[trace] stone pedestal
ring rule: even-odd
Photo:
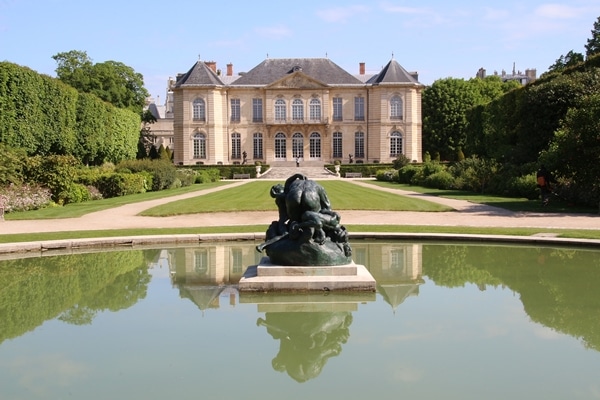
[[[238,288],[239,292],[273,292],[296,291],[300,292],[311,291],[353,291],[376,292],[376,281],[367,269],[362,265],[352,263],[344,265],[326,266],[284,266],[272,264],[269,257],[263,257],[258,265],[248,267],[244,275],[239,281]]]

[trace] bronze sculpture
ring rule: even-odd
[[[279,219],[272,222],[266,232],[266,241],[256,247],[259,252],[265,250],[272,264],[306,266],[342,265],[351,263],[351,248],[348,242],[348,234],[345,227],[340,224],[340,215],[332,210],[330,201],[324,188],[316,182],[301,174],[294,174],[286,180],[285,185],[277,184],[271,188],[270,194],[275,200],[279,213]]]

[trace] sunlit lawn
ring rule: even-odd
[[[578,206],[569,203],[556,196],[553,196],[548,206],[543,207],[540,200],[531,200],[524,198],[515,198],[476,193],[472,192],[455,190],[443,190],[390,182],[385,182],[373,180],[365,182],[382,187],[416,192],[434,196],[443,197],[461,200],[465,200],[476,203],[485,204],[513,211],[532,212],[565,213],[598,213],[597,208]]]
[[[151,216],[166,216],[210,212],[247,211],[263,211],[276,210],[274,199],[269,194],[274,182],[270,181],[255,181],[241,186],[227,189],[197,197],[172,202],[146,210],[140,215]],[[430,202],[373,189],[365,188],[351,183],[338,180],[319,181],[324,188],[332,204],[333,210],[372,210],[440,212],[452,210],[449,207]]]

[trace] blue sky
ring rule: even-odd
[[[86,51],[93,62],[116,61],[124,63],[143,75],[146,87],[153,96],[164,102],[167,79],[187,71],[198,59],[217,62],[217,66],[225,72],[227,63],[232,63],[235,74],[248,70],[267,58],[310,57],[327,57],[350,73],[358,73],[359,62],[365,62],[367,73],[377,73],[393,56],[406,70],[418,72],[420,81],[426,85],[445,77],[472,78],[481,66],[490,74],[504,70],[510,73],[515,63],[516,70],[535,68],[540,76],[558,58],[571,50],[585,54],[585,45],[595,22],[600,15],[600,2],[596,0],[510,0],[490,2],[464,0],[380,1],[356,0],[252,1],[242,0],[206,1],[106,0],[100,3],[82,0],[0,0],[0,61],[9,61],[55,77],[56,62],[52,58],[53,54],[74,50]]]

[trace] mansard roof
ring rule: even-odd
[[[220,86],[225,85],[214,71],[202,61],[197,61],[190,69],[188,72],[177,77],[175,87],[188,86]]]
[[[361,81],[328,59],[326,58],[284,58],[280,59],[266,59],[251,70],[243,74],[231,84],[237,86],[248,86],[268,85],[296,72],[301,71],[303,74],[327,85],[362,85]]]
[[[367,81],[367,84],[371,84],[400,83],[410,83],[419,84],[418,79],[416,76],[416,73],[413,74],[406,71],[396,60],[392,59],[380,72]]]

